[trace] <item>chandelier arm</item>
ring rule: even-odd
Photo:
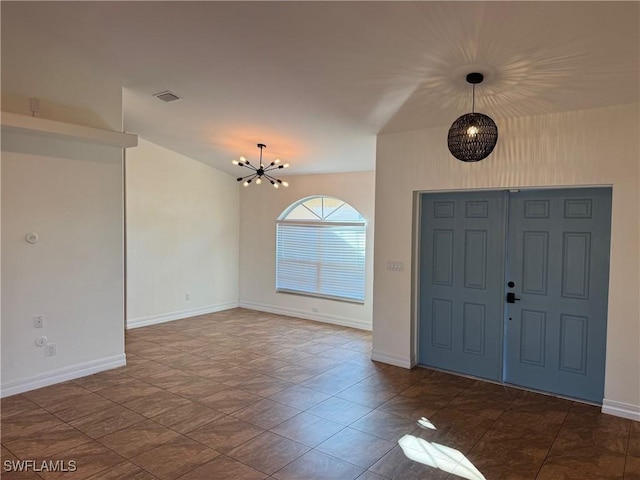
[[[258,169],[250,163],[248,161],[243,165],[242,166],[252,169],[253,171],[257,171]]]
[[[252,173],[248,175],[243,177],[239,177],[237,180],[237,181],[241,181],[249,178],[250,176],[252,181],[253,179],[254,178],[259,176],[255,173]]]
[[[278,183],[281,183],[281,180],[274,177],[265,173],[264,176],[265,177],[271,181],[274,181]]]

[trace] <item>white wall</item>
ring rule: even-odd
[[[85,145],[71,141],[33,135],[3,132],[2,147],[2,396],[8,395],[124,364],[122,182],[122,152],[120,148]],[[35,346],[35,338],[41,334],[57,345],[57,355],[47,358],[44,349]],[[39,330],[32,327],[33,315],[45,315],[45,326]],[[36,244],[27,243],[24,236],[29,232],[36,232],[40,238]]]
[[[290,176],[286,178],[291,187],[276,189],[267,184],[240,187],[240,306],[260,310],[371,330],[373,286],[374,181],[374,172],[356,172],[352,173]],[[298,200],[313,195],[325,195],[335,197],[347,202],[361,213],[367,221],[365,304],[358,304],[275,292],[275,254],[276,220],[287,207]]]
[[[610,278],[604,411],[633,417],[640,420],[640,313],[638,297],[640,290],[640,196],[640,108],[635,104],[582,111],[523,118],[497,120],[500,137],[494,153],[482,162],[465,164],[454,159],[447,150],[446,139],[447,127],[378,136],[377,152],[376,214],[373,353],[379,359],[406,366],[415,363],[414,339],[414,312],[412,271],[391,272],[384,269],[385,259],[396,258],[413,264],[412,245],[413,204],[414,192],[453,189],[596,185],[613,185]]]
[[[75,141],[24,133],[10,133],[3,130],[2,139],[1,217],[2,249],[1,395],[5,396],[124,364],[124,286],[122,149],[86,144]],[[41,118],[116,130],[122,129],[122,92],[119,80],[79,59],[70,57],[63,48],[53,49],[45,31],[24,28],[25,23],[16,19],[17,4],[2,4],[2,110],[30,116],[29,97],[40,98]],[[33,342],[41,334],[57,344],[57,356],[49,357]],[[32,328],[32,316],[45,314],[45,326],[41,330]],[[27,232],[37,232],[41,238],[37,244],[28,244],[24,239]]]
[[[200,162],[140,139],[139,146],[128,150],[126,157],[127,326],[131,328],[220,310],[237,306],[238,296],[239,193],[235,178]]]

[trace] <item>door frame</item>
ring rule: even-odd
[[[609,188],[613,197],[615,193],[614,184],[585,184],[583,185],[556,185],[534,186],[490,187],[483,188],[426,190],[417,190],[413,192],[412,232],[411,291],[410,358],[412,368],[418,365],[420,336],[420,271],[422,200],[422,194],[462,193],[491,192],[508,192],[558,190],[594,188]],[[507,312],[505,308],[503,316],[502,330],[503,334],[502,351],[502,367],[504,373],[504,330]],[[607,307],[606,330],[607,338],[609,335],[609,307]],[[530,389],[505,383],[503,374],[503,380],[500,384],[526,390]],[[453,372],[451,374],[475,378],[469,375]],[[607,297],[608,305],[610,305],[610,294],[611,290],[609,287]],[[606,386],[607,380],[607,371],[605,366],[604,382]],[[584,400],[571,398],[571,400],[586,403],[591,403]],[[609,261],[609,283],[611,276],[611,265]],[[479,380],[494,383],[490,380],[478,377]],[[559,396],[551,392],[541,392],[548,394]],[[605,343],[605,363],[607,349]],[[611,255],[611,250],[609,250],[609,260]]]

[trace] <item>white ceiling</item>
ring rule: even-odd
[[[241,173],[229,161],[241,154],[252,160],[258,157],[257,142],[266,143],[265,159],[278,156],[292,165],[289,174],[366,170],[375,169],[375,136],[379,133],[447,125],[470,109],[470,89],[463,79],[469,71],[481,71],[487,79],[476,91],[476,109],[497,119],[638,102],[640,78],[640,11],[638,2],[164,2],[48,2],[14,5],[8,11],[14,21],[47,32],[52,44],[58,44],[79,60],[113,71],[124,87],[124,128],[149,140],[233,174]],[[151,95],[169,89],[184,99],[167,105]]]

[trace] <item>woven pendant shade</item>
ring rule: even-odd
[[[448,147],[453,156],[459,160],[466,162],[477,162],[487,157],[493,150],[497,142],[498,136],[498,130],[496,124],[489,116],[479,113],[468,113],[457,118],[449,129],[448,136]]]
[[[476,162],[482,160],[491,154],[497,142],[498,136],[498,130],[496,124],[489,116],[475,112],[475,85],[481,83],[485,77],[480,73],[475,72],[467,74],[466,79],[472,86],[472,112],[463,115],[457,118],[450,128],[448,134],[448,147],[453,156],[457,159],[466,162]]]

